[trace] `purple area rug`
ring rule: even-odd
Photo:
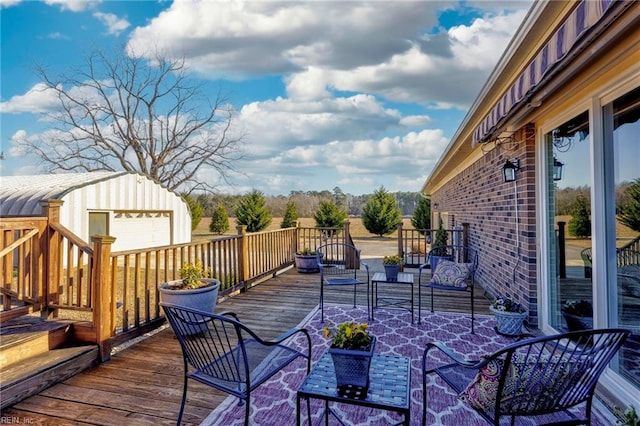
[[[408,311],[393,309],[376,309],[375,321],[369,325],[370,334],[377,336],[376,353],[397,355],[411,358],[412,367],[411,386],[411,425],[419,425],[422,417],[422,391],[421,362],[425,343],[432,341],[441,341],[461,355],[470,358],[476,358],[494,351],[514,341],[514,339],[498,335],[494,332],[495,321],[492,316],[476,315],[475,334],[470,334],[470,315],[442,313],[423,313],[422,325],[411,324]],[[250,425],[296,425],[296,391],[306,375],[306,362],[299,358],[252,393]],[[427,425],[485,425],[488,424],[471,409],[467,408],[447,386],[433,374],[428,380],[428,410]],[[333,408],[347,425],[378,425],[395,424],[403,419],[394,413],[342,404],[332,404]],[[245,407],[238,405],[238,399],[230,396],[206,418],[202,425],[243,425]],[[316,307],[300,325],[307,328],[311,336],[314,363],[329,345],[322,331],[324,324],[320,323],[320,312]],[[336,324],[346,321],[367,322],[366,309],[340,305],[325,305],[325,320]],[[322,402],[312,400],[311,414],[313,425],[321,420]],[[306,409],[303,403],[303,423],[308,424]],[[292,345],[301,346],[303,339],[292,341]],[[330,424],[339,424],[335,419],[331,418]],[[595,418],[594,425],[602,424]]]

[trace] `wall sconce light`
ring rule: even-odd
[[[514,182],[516,179],[516,171],[520,169],[519,163],[519,159],[514,159],[513,161],[507,160],[504,165],[502,170],[503,174],[503,178],[505,183],[510,182]]]
[[[437,210],[438,208],[438,203],[433,203],[432,207],[433,207],[434,210]]]
[[[561,162],[554,157],[553,164],[553,179],[554,181],[558,181],[562,179],[564,163]]]

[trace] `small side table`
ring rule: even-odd
[[[377,272],[374,275],[371,281],[372,285],[372,306],[371,319],[374,320],[374,312],[376,307],[394,306],[406,309],[411,313],[411,323],[414,323],[414,278],[413,274],[407,273],[398,273],[397,281],[388,281],[385,273]],[[390,287],[395,286],[410,286],[410,298],[393,296],[393,295],[378,297],[378,284],[384,284]],[[410,308],[405,308],[401,305],[410,303]]]
[[[374,354],[370,369],[368,393],[356,392],[352,394],[338,393],[331,354],[325,351],[297,391],[296,418],[297,426],[301,425],[301,400],[306,398],[309,423],[311,423],[310,398],[325,400],[324,423],[328,425],[330,414],[342,421],[330,409],[329,402],[335,402],[380,409],[396,412],[403,416],[403,421],[397,424],[410,426],[410,396],[411,368],[409,358],[389,355]]]

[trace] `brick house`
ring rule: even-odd
[[[583,1],[565,2],[535,2],[424,185],[421,192],[430,197],[434,225],[440,217],[447,229],[468,222],[470,243],[480,254],[476,281],[491,296],[507,296],[518,300],[530,309],[529,323],[548,334],[564,331],[569,327],[561,308],[567,300],[584,299],[593,304],[593,328],[623,327],[635,332],[601,380],[604,400],[613,405],[640,407],[640,298],[624,290],[623,278],[640,284],[640,233],[619,227],[616,217],[623,190],[640,176],[640,1]],[[581,240],[570,238],[564,231],[567,218],[557,214],[558,193],[566,188],[579,188],[585,192],[590,205],[591,237]],[[507,182],[502,174],[507,161],[516,166],[515,181]]]

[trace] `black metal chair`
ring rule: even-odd
[[[434,312],[434,289],[461,292],[469,292],[471,305],[471,333],[474,334],[474,322],[475,318],[474,307],[474,279],[478,263],[477,251],[469,247],[458,245],[446,245],[434,247],[429,251],[426,263],[419,266],[418,277],[418,324],[421,324],[421,314],[422,302],[421,300],[422,290],[428,288],[431,290],[431,312]],[[423,280],[423,271],[428,268],[431,268],[431,276],[429,281]],[[443,263],[439,272],[437,264]]]
[[[353,306],[356,307],[357,286],[361,285],[366,285],[367,310],[368,318],[370,315],[370,300],[369,291],[370,281],[369,266],[361,261],[360,256],[361,251],[352,245],[344,243],[329,243],[320,246],[316,251],[318,266],[320,270],[320,298],[321,322],[324,322],[324,310],[325,286],[330,287],[338,287],[353,286]],[[366,273],[366,280],[358,277],[358,273],[363,266]]]
[[[249,425],[250,403],[251,392],[287,365],[299,357],[307,358],[307,374],[311,366],[311,341],[307,330],[294,328],[270,341],[263,340],[238,320],[237,316],[231,312],[214,314],[165,303],[161,303],[167,318],[182,347],[184,363],[184,382],[182,400],[177,422],[180,426],[186,400],[188,379],[193,379],[239,398],[240,404],[245,403],[245,425]],[[283,343],[297,334],[306,336],[306,351],[298,350]]]
[[[458,356],[440,342],[427,343],[422,362],[423,386],[423,408],[422,425],[426,424],[427,414],[427,376],[434,373],[441,377],[459,396],[465,403],[477,411],[485,420],[499,426],[501,418],[510,417],[512,426],[517,417],[542,416],[535,418],[535,424],[548,424],[562,421],[564,425],[590,424],[592,399],[599,377],[630,334],[626,329],[600,329],[545,336],[521,340],[478,360],[466,360]],[[568,410],[585,403],[584,417]],[[428,364],[442,366],[428,368]]]

